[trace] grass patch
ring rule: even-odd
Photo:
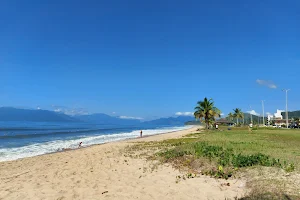
[[[300,145],[300,130],[294,129],[258,128],[250,130],[246,127],[231,127],[229,131],[227,127],[219,127],[219,130],[205,130],[188,135],[182,138],[167,140],[159,142],[152,142],[140,143],[131,148],[138,148],[149,152],[148,157],[152,159],[159,160],[164,163],[170,163],[175,167],[181,170],[186,170],[193,173],[203,174],[226,179],[236,175],[241,176],[241,173],[245,175],[248,174],[247,178],[254,180],[253,171],[258,171],[260,166],[267,167],[271,167],[281,172],[276,176],[263,170],[255,176],[254,184],[249,187],[255,191],[255,188],[264,188],[261,192],[257,191],[250,194],[242,199],[295,199],[299,198],[300,191],[299,187],[300,183],[300,153],[299,149]],[[272,190],[267,186],[269,182],[266,181],[273,181]],[[264,184],[257,187],[257,183],[262,181]],[[258,198],[258,195],[263,198]],[[280,187],[280,194],[278,192]]]
[[[265,166],[280,167],[290,172],[294,170],[294,164],[287,164],[286,160],[282,163],[279,159],[271,158],[267,155],[260,153],[256,153],[252,155],[243,155],[240,153],[237,154],[231,147],[227,149],[223,147],[215,145],[210,145],[206,142],[189,142],[168,150],[162,151],[156,154],[160,157],[163,162],[172,162],[177,159],[181,157],[187,156],[191,156],[195,159],[205,158],[211,163],[215,165],[216,167],[204,172],[206,174],[220,178],[224,178],[227,179],[233,175],[233,171],[238,169],[238,168],[254,166],[258,165]]]
[[[299,167],[300,163],[300,153],[299,149],[300,145],[300,130],[294,129],[290,130],[290,129],[262,128],[249,132],[248,128],[240,127],[234,127],[228,130],[224,127],[217,131],[205,131],[188,135],[188,137],[192,137],[198,142],[205,142],[213,146],[217,146],[221,147],[225,149],[232,149],[235,154],[248,155],[254,155],[260,153],[268,156],[277,160],[279,159],[282,164],[287,163],[293,163],[296,171],[300,171]]]

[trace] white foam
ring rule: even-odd
[[[43,143],[39,143],[33,144],[26,146],[14,148],[4,148],[0,149],[0,161],[7,161],[14,160],[27,157],[31,157],[44,154],[49,153],[55,152],[64,148],[75,148],[78,146],[79,142],[83,142],[83,146],[88,146],[96,144],[100,144],[115,141],[123,140],[133,138],[139,137],[140,130],[130,132],[115,134],[110,134],[94,136],[82,136],[82,138],[71,140],[59,140]],[[143,130],[143,136],[153,135],[158,134],[181,130],[186,129],[191,127],[189,126],[182,127],[171,127],[159,129],[155,129]]]

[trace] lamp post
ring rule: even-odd
[[[286,128],[288,128],[288,91],[291,89],[283,89],[282,91],[286,92]]]
[[[263,127],[265,125],[264,116],[264,101],[266,100],[262,100],[262,104],[263,118]]]
[[[251,122],[253,125],[252,113],[251,114],[252,108],[250,104],[250,110]]]

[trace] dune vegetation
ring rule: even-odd
[[[225,179],[240,178],[246,180],[249,193],[242,199],[299,199],[300,197],[300,138],[300,129],[282,129],[262,127],[257,127],[252,129],[247,126],[233,127],[221,126],[217,129],[211,128],[215,121],[215,117],[220,115],[220,111],[214,105],[213,101],[205,98],[203,102],[198,102],[195,113],[195,117],[200,119],[205,125],[206,129],[200,129],[196,132],[177,139],[172,139],[159,142],[145,142],[137,144],[130,149],[140,149],[144,156],[151,160],[155,160],[162,164],[167,163],[187,174],[185,178],[189,178],[203,175]],[[235,114],[238,118],[242,118],[240,110],[236,109]]]
[[[229,131],[227,127],[220,127],[219,130],[200,130],[183,138],[173,139],[157,142],[148,142],[138,143],[130,149],[139,150],[150,160],[157,160],[160,164],[168,163],[181,171],[186,172],[186,178],[197,176],[206,175],[216,178],[228,179],[235,178],[247,179],[247,186],[251,191],[246,199],[259,199],[260,195],[264,199],[294,199],[298,199],[300,194],[300,154],[299,150],[300,142],[300,130],[295,130],[268,128],[260,128],[250,131],[246,128],[241,127],[231,128]]]

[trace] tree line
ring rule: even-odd
[[[213,124],[215,123],[215,118],[217,117],[221,117],[221,110],[216,107],[214,102],[213,99],[208,99],[205,97],[203,101],[199,101],[198,100],[197,105],[195,108],[194,117],[204,123],[205,123],[206,127],[207,128],[208,128]],[[241,110],[240,108],[235,108],[234,110],[233,108],[233,113],[230,112],[227,117],[231,120],[236,119],[236,123],[239,124],[239,119],[243,119],[244,121],[244,114]]]

